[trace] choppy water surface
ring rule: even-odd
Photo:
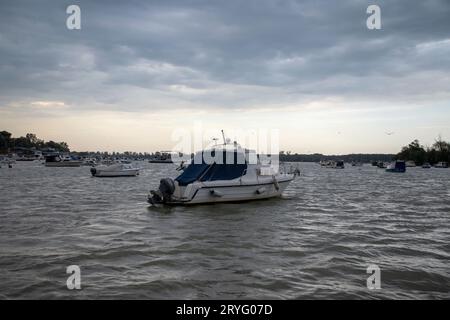
[[[145,202],[148,189],[157,187],[160,178],[176,174],[172,165],[140,163],[144,168],[138,178],[91,178],[88,167],[74,168],[46,168],[38,163],[17,163],[13,169],[0,168],[0,298],[146,298],[208,299],[213,298],[312,298],[341,299],[350,298],[450,298],[450,170],[412,168],[405,174],[391,174],[370,166],[337,170],[320,168],[317,164],[301,163],[302,175],[289,186],[283,198],[240,204],[207,205],[188,207],[152,208]],[[82,290],[69,291],[66,287],[66,266],[80,265]],[[366,286],[366,267],[376,263],[381,269],[381,290],[369,291]]]

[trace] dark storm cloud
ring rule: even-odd
[[[366,100],[382,98],[402,103],[416,98],[429,99],[447,98],[450,66],[450,3],[446,0],[406,1],[280,1],[58,1],[1,1],[0,7],[0,107],[13,103],[29,103],[36,100],[61,101],[72,107],[123,110],[147,110],[198,106],[199,108],[232,107],[248,108],[273,104],[279,106],[305,102],[328,97],[355,98]],[[374,2],[382,8],[382,30],[373,31],[366,28],[366,7]],[[81,5],[82,29],[78,31],[67,30],[65,8],[71,4]]]

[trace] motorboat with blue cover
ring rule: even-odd
[[[190,163],[178,177],[174,179],[169,178],[161,179],[158,190],[151,190],[147,200],[151,204],[163,204],[176,205],[233,202],[265,199],[280,196],[297,173],[281,173],[270,164],[262,164],[260,157],[254,151],[241,148],[235,143],[233,148],[223,145],[207,150],[196,153]]]
[[[406,172],[406,165],[405,161],[398,160],[388,165],[388,167],[386,169],[387,172],[391,172],[402,173]]]

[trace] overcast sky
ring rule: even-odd
[[[8,130],[16,136],[32,132],[45,139],[65,140],[75,150],[148,151],[172,148],[171,133],[178,128],[191,129],[198,121],[207,129],[215,129],[220,137],[220,129],[255,128],[279,129],[281,149],[302,153],[397,152],[401,146],[416,138],[430,145],[439,134],[450,141],[450,0],[399,1],[370,1],[364,0],[320,1],[247,0],[235,1],[171,1],[16,1],[0,0],[0,130]],[[375,3],[381,7],[382,30],[367,30],[367,6]],[[66,7],[75,3],[81,7],[81,30],[67,30]]]

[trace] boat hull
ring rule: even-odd
[[[137,169],[133,170],[119,171],[105,171],[101,170],[91,171],[92,172],[92,176],[97,177],[134,177],[138,175],[139,175],[139,170]]]
[[[47,167],[80,167],[82,164],[82,162],[76,161],[64,161],[60,162],[46,162],[45,165]]]
[[[191,200],[186,201],[180,200],[174,200],[166,202],[167,205],[186,205],[207,204],[233,202],[245,202],[280,197],[289,184],[292,180],[291,178],[290,180],[278,181],[277,186],[273,183],[257,184],[251,184],[215,186],[205,186],[196,190]]]
[[[386,172],[393,173],[404,173],[407,171],[404,169],[386,169]]]

